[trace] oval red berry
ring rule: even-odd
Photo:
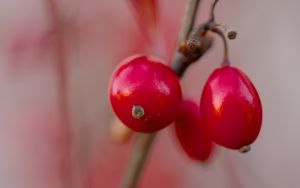
[[[232,67],[221,67],[223,68],[216,69],[210,76],[204,87],[202,94],[200,105],[203,121],[209,132],[211,139],[216,143],[225,147],[233,149],[239,149],[250,144],[255,141],[260,131],[262,122],[262,105],[258,94],[254,86],[248,77],[243,72],[236,68]]]

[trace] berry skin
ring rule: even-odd
[[[112,77],[109,90],[110,100],[113,110],[121,121],[132,130],[145,133],[151,133],[159,130],[167,126],[174,121],[179,107],[182,100],[182,94],[179,79],[175,72],[170,68],[162,63],[161,60],[155,59],[151,57],[143,55],[136,55],[128,58],[117,68]]]
[[[183,149],[188,156],[193,159],[199,161],[206,161],[210,157],[212,150],[213,145],[207,134],[207,132],[201,120],[201,118],[198,105],[194,102],[189,100],[184,100],[181,105],[180,110],[178,114],[178,118],[175,121],[175,129],[176,135]]]
[[[260,132],[262,121],[262,105],[258,94],[254,86],[247,76],[240,70],[236,68],[228,66],[216,69],[211,75],[206,83],[203,90],[200,104],[200,108],[203,121],[208,130],[210,136],[213,141],[218,144],[231,149],[241,149],[241,152],[246,152],[250,150],[249,145],[254,142]]]

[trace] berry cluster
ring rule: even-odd
[[[173,69],[163,63],[163,61],[146,55],[134,55],[124,60],[121,64],[115,71],[111,79],[109,91],[111,105],[116,115],[127,127],[136,132],[149,133],[153,133],[166,127],[174,122],[174,128],[180,144],[187,155],[196,160],[204,161],[208,159],[211,153],[213,146],[212,142],[230,149],[239,150],[242,152],[246,152],[250,150],[250,146],[256,139],[260,131],[262,122],[262,105],[258,94],[254,86],[248,77],[242,71],[235,67],[230,66],[230,62],[228,56],[228,49],[225,35],[219,27],[223,25],[215,23],[213,14],[214,4],[212,11],[211,19],[192,33],[190,37],[180,49],[182,53],[188,56],[196,52],[201,46],[201,40],[199,36],[207,35],[208,32],[213,32],[219,35],[223,39],[224,45],[224,58],[220,67],[213,71],[206,82],[203,89],[199,105],[192,101],[183,98],[179,77]],[[230,29],[227,33],[227,38],[232,39],[236,38],[236,32]]]

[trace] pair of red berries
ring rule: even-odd
[[[110,85],[110,100],[114,111],[121,121],[132,130],[145,133],[151,133],[164,128],[175,121],[177,135],[181,144],[189,155],[194,158],[199,157],[204,160],[209,157],[193,150],[195,144],[205,150],[209,154],[211,150],[211,140],[218,144],[231,149],[239,149],[252,143],[257,137],[261,127],[262,117],[262,108],[258,93],[253,85],[247,76],[237,68],[226,66],[216,69],[209,78],[204,87],[199,108],[195,103],[183,100],[179,78],[171,68],[163,64],[161,60],[142,55],[137,55],[126,59],[114,73]]]

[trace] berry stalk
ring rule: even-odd
[[[203,43],[196,53],[194,52],[185,53],[182,49],[182,44],[185,44],[189,37],[192,29],[194,26],[200,0],[187,0],[186,6],[183,18],[178,37],[177,49],[174,54],[172,63],[171,65],[173,70],[181,77],[183,76],[184,72],[188,66],[199,59],[211,46],[212,40],[208,40],[207,37],[202,37],[201,40]],[[149,156],[151,148],[155,139],[156,134],[147,134],[137,133],[136,142],[135,140],[130,158],[127,164],[123,178],[122,177],[121,188],[133,188],[137,187],[138,182],[140,178],[141,174]]]

